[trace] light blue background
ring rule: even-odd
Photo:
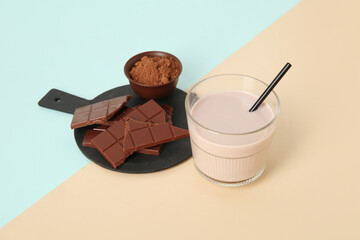
[[[88,1],[61,0],[51,1],[36,1],[0,0],[0,69],[1,131],[0,144],[1,148],[0,169],[0,228],[29,207],[88,163],[75,144],[72,130],[70,129],[71,115],[38,107],[37,103],[52,87],[90,99],[107,90],[128,83],[122,71],[124,63],[132,56],[143,51],[156,50],[167,51],[179,57],[183,64],[183,70],[178,87],[185,90],[217,65],[249,41],[296,4],[300,0],[278,0],[196,1],[192,0],[178,1],[161,0],[151,1]]]

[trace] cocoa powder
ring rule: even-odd
[[[161,85],[165,84],[174,79],[178,77],[179,73],[179,68],[176,63],[172,58],[162,57],[153,57],[143,56],[141,60],[135,63],[134,67],[130,70],[130,75],[133,80],[139,83],[147,85]]]

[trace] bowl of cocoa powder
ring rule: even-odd
[[[141,97],[147,99],[158,99],[163,98],[171,94],[176,87],[179,76],[182,70],[182,65],[179,59],[173,55],[169,53],[158,51],[150,51],[137,54],[128,60],[124,67],[124,71],[126,76],[129,80],[131,86],[134,92]]]

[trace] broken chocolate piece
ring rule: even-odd
[[[93,147],[95,146],[91,143],[91,139],[100,134],[103,131],[95,130],[89,130],[87,131],[82,143],[82,146],[87,147],[95,148]]]
[[[139,106],[131,107],[130,108],[125,106],[119,111],[111,118],[104,122],[103,125],[110,126],[121,119],[127,116],[128,116],[128,114],[137,108],[141,106],[142,105],[137,105]],[[166,121],[170,123],[172,123],[171,119],[174,111],[174,109],[172,106],[165,104],[160,104],[161,108],[166,112]],[[159,121],[162,121],[162,117],[160,117],[159,120],[154,119],[153,118],[154,122],[161,120]],[[139,118],[144,119],[141,113]],[[136,115],[135,114],[132,118],[136,119]]]
[[[161,123],[166,121],[171,124],[171,120],[174,110],[172,106],[165,104],[158,105],[154,100],[150,100],[142,105],[137,106],[131,108],[125,107],[117,113],[110,119],[103,124],[108,125],[112,125],[119,121],[124,121],[124,119],[130,117],[136,120],[150,121],[154,123]],[[149,148],[140,149],[136,152],[144,154],[159,155],[162,148],[162,146],[156,146]],[[125,127],[124,129],[121,131],[125,131]],[[165,115],[163,114],[165,110]]]
[[[93,130],[89,130],[87,131],[82,143],[82,146],[86,147],[95,148],[94,144],[91,141],[91,139],[100,134],[101,132],[106,131],[106,130],[107,126],[97,126],[99,127],[95,127]],[[148,155],[160,155],[161,149],[162,149],[162,145],[157,145],[159,146],[156,146],[149,148],[140,149],[135,152]],[[102,128],[102,127],[106,127],[106,128]]]
[[[123,120],[116,123],[108,128],[103,132],[91,139],[91,142],[95,147],[114,168],[119,166],[124,163],[127,157],[132,154],[130,151],[123,151],[123,141],[125,124]]]
[[[130,113],[126,116],[128,117],[139,121],[155,123],[165,123],[166,121],[166,113],[163,108],[152,99],[135,109]]]
[[[127,95],[120,97],[114,98],[96,103],[88,105],[75,109],[75,110],[71,124],[72,129],[86,126],[94,124],[102,124],[111,117],[118,111],[131,99],[132,95]]]
[[[163,108],[154,101],[154,100],[150,100],[142,105],[138,107],[131,108],[127,108],[127,107],[122,110],[112,118],[106,122],[112,125],[105,130],[105,131],[92,139],[91,142],[96,149],[100,152],[111,165],[115,168],[121,165],[129,155],[131,155],[133,151],[124,151],[119,147],[123,147],[123,140],[125,132],[125,120],[131,117],[140,120],[148,121],[152,123],[165,123],[169,119],[171,122],[171,116],[167,116],[167,115]],[[160,155],[161,146],[156,146],[160,144],[156,144],[152,145],[150,149],[145,149],[141,148],[137,149],[137,152],[147,154]],[[166,105],[167,111],[172,115],[173,109],[171,106]],[[102,143],[103,140],[107,144]]]
[[[125,133],[123,145],[123,151],[135,151],[142,148],[147,148],[186,137],[190,136],[188,130],[182,129],[174,126],[168,123],[162,123],[154,124],[146,122],[137,121],[129,118],[126,122]]]

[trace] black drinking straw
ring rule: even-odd
[[[275,78],[266,89],[262,94],[257,100],[254,105],[250,108],[249,112],[251,112],[256,111],[261,104],[275,87],[277,84],[282,78],[290,68],[292,66],[290,63],[286,63],[286,64],[278,74]]]

